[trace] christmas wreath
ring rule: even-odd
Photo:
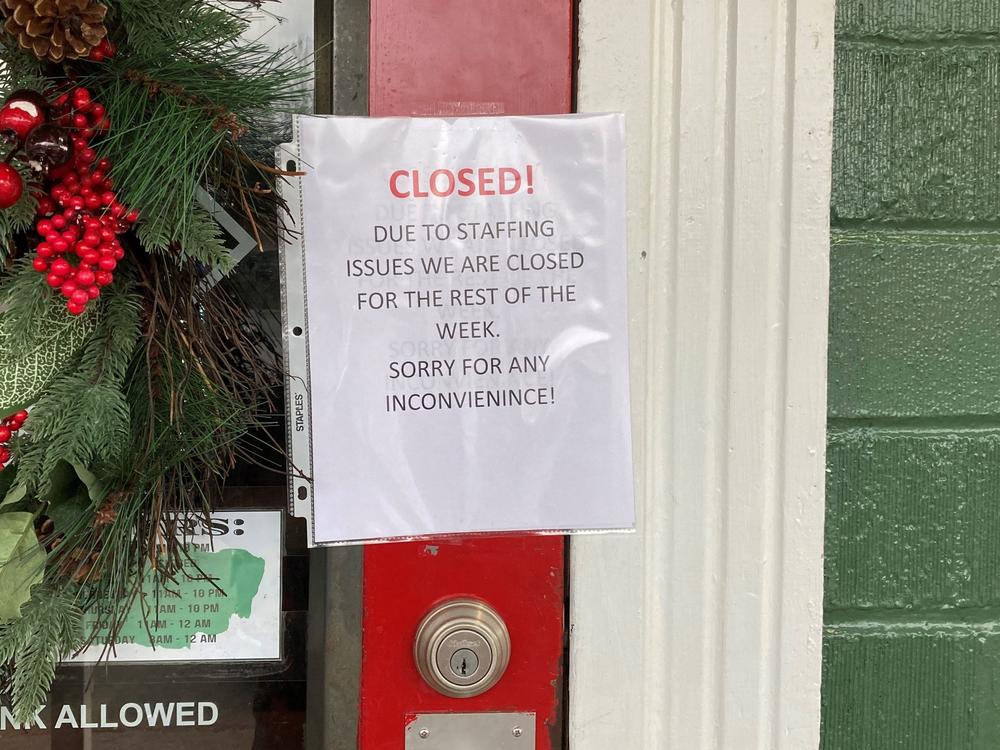
[[[0,688],[19,716],[28,718],[43,703],[58,663],[93,640],[98,626],[113,632],[122,624],[150,570],[163,587],[185,574],[182,520],[215,507],[227,472],[248,448],[243,438],[264,420],[279,367],[253,314],[226,283],[214,283],[232,262],[211,206],[229,211],[263,247],[283,231],[276,182],[284,175],[266,164],[277,114],[299,104],[305,78],[293,55],[247,39],[245,29],[261,3],[187,0],[0,0],[0,55],[0,444]],[[99,603],[101,615],[87,633],[82,615]]]

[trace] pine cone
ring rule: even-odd
[[[85,57],[107,36],[107,29],[103,22],[108,8],[96,0],[0,0],[0,8],[6,18],[5,29],[18,40],[21,47],[30,51],[39,58],[59,62],[63,60]]]
[[[102,571],[99,565],[100,556],[99,552],[89,552],[75,547],[59,559],[57,566],[58,574],[65,577],[69,577],[74,583],[80,583],[86,580],[96,580],[102,577]]]
[[[117,507],[122,497],[123,493],[119,492],[113,492],[98,509],[95,515],[94,526],[101,526],[113,523],[117,517]]]
[[[64,536],[63,533],[57,530],[52,519],[47,516],[42,515],[35,521],[35,531],[39,544],[49,553],[53,552],[59,544]]]

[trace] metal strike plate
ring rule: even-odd
[[[414,715],[405,730],[405,750],[535,750],[535,713],[433,713]]]

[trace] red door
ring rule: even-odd
[[[563,537],[508,535],[467,537],[366,547],[364,557],[364,601],[359,746],[363,750],[394,750],[404,748],[404,731],[418,714],[495,712],[534,713],[537,749],[554,750],[562,746],[561,709],[565,631],[564,541]],[[573,3],[565,0],[371,0],[370,115],[500,115],[568,113],[572,107]],[[510,664],[498,685],[473,698],[451,698],[436,691],[423,681],[413,661],[413,640],[422,618],[437,605],[458,596],[486,601],[505,620],[511,641]]]

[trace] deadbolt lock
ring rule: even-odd
[[[414,644],[414,656],[418,670],[425,681],[438,692],[453,697],[471,697],[484,693],[497,683],[506,669],[510,659],[510,638],[506,625],[498,613],[484,602],[472,599],[454,599],[440,605],[427,614],[418,628]]]

